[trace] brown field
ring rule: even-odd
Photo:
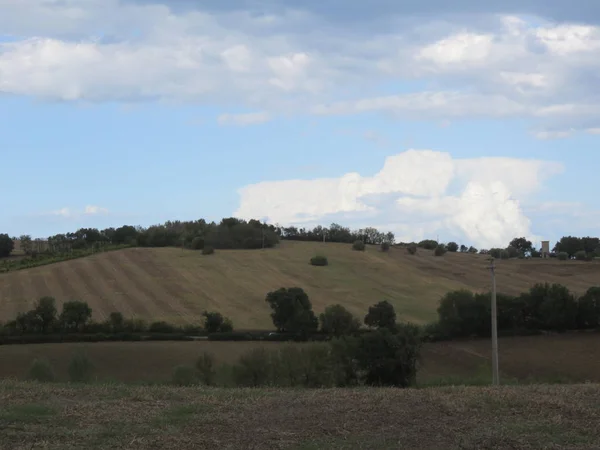
[[[15,450],[39,448],[63,450],[76,449],[295,449],[421,449],[425,450],[486,449],[598,449],[600,444],[600,384],[564,386],[526,386],[489,388],[383,389],[332,389],[316,390],[185,388],[159,386],[147,387],[116,385],[58,385],[3,381],[0,385],[0,449]]]
[[[422,323],[434,319],[439,298],[448,291],[459,288],[486,290],[490,288],[490,278],[485,255],[447,254],[443,257],[434,257],[430,251],[421,251],[415,256],[408,255],[404,249],[394,248],[387,254],[379,251],[377,247],[369,247],[365,253],[353,251],[345,244],[285,241],[278,248],[265,250],[240,250],[218,251],[213,256],[203,256],[198,252],[171,248],[151,249],[138,248],[100,254],[76,260],[0,275],[0,320],[11,320],[18,312],[28,309],[37,298],[46,295],[54,296],[59,301],[78,299],[89,302],[96,320],[104,319],[111,311],[120,311],[127,316],[136,316],[150,320],[166,320],[178,323],[198,322],[201,312],[206,309],[219,311],[233,319],[234,326],[239,329],[272,328],[269,309],[264,299],[267,292],[280,287],[302,286],[308,293],[318,314],[329,304],[340,303],[362,317],[370,305],[385,298],[393,303],[400,319]],[[537,260],[498,261],[497,278],[499,291],[516,294],[528,289],[534,282],[556,282],[565,284],[577,294],[600,281],[600,262]],[[326,267],[313,267],[308,264],[309,258],[318,253],[326,255],[331,263]]]
[[[212,353],[218,363],[233,363],[243,354],[259,346],[275,349],[279,346],[289,344],[270,342],[220,342],[200,341],[196,342],[119,342],[10,345],[0,346],[0,361],[11,361],[0,366],[0,378],[24,378],[34,358],[44,357],[50,361],[59,379],[66,380],[69,360],[76,351],[83,350],[90,358],[96,367],[95,376],[101,381],[113,380],[127,382],[160,382],[169,381],[174,367],[181,364],[192,364],[205,351]],[[585,382],[589,381],[600,382],[600,335],[596,333],[575,333],[558,336],[541,336],[506,338],[500,338],[499,349],[502,380],[506,382],[551,381]],[[456,380],[460,383],[470,383],[474,379],[484,382],[489,378],[490,340],[467,340],[463,341],[432,343],[424,346],[418,377],[419,383],[425,385]]]

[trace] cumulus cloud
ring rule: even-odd
[[[232,114],[224,114],[219,116],[217,120],[220,125],[229,125],[242,126],[259,124],[267,122],[271,119],[270,114],[266,112],[256,112],[254,113]]]
[[[536,239],[531,229],[531,223],[521,207],[521,201],[535,194],[546,179],[562,171],[562,164],[547,161],[505,158],[455,159],[449,153],[427,150],[409,150],[386,158],[381,170],[371,178],[357,173],[348,173],[339,178],[263,182],[243,187],[240,191],[240,205],[235,215],[246,218],[268,217],[270,222],[285,224],[318,223],[340,215],[350,217],[355,213],[368,216],[371,223],[380,223],[382,228],[391,229],[403,240],[422,239],[426,234],[439,233],[462,238],[476,245],[486,247],[503,245],[518,234]]]
[[[255,123],[278,114],[352,114],[379,111],[410,119],[444,120],[479,117],[526,117],[539,129],[550,128],[549,121],[560,122],[567,129],[594,129],[599,127],[600,99],[597,88],[600,81],[600,13],[594,15],[587,1],[577,9],[587,24],[572,23],[574,2],[567,9],[556,0],[552,5],[536,0],[508,2],[495,6],[469,0],[452,6],[452,11],[440,0],[423,1],[413,5],[379,1],[380,9],[358,5],[342,13],[329,2],[304,2],[262,3],[260,15],[248,2],[206,3],[179,9],[173,2],[153,3],[115,0],[61,1],[31,0],[0,0],[0,29],[12,38],[0,44],[0,92],[69,101],[120,101],[129,102],[155,100],[201,103],[261,111],[244,116],[225,115],[218,120],[234,124]],[[384,86],[422,79],[429,81],[429,89],[393,94]],[[342,22],[361,9],[361,27],[349,27]],[[534,19],[521,18],[520,13],[534,14]],[[557,19],[550,23],[541,16]]]

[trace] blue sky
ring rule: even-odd
[[[0,150],[2,159],[0,232],[41,237],[86,226],[147,225],[173,219],[219,218],[233,215],[301,226],[337,222],[354,227],[375,226],[395,232],[400,240],[440,237],[485,247],[505,245],[512,236],[555,239],[565,234],[598,235],[600,204],[594,187],[600,160],[600,8],[587,1],[511,1],[490,5],[468,0],[455,2],[451,12],[440,1],[427,0],[400,7],[398,2],[344,2],[329,1],[191,2],[68,0],[61,2],[0,0]]]

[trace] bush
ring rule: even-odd
[[[441,244],[435,248],[434,253],[435,256],[442,256],[447,252],[446,247]]]
[[[272,383],[272,365],[269,354],[264,348],[259,347],[240,357],[239,362],[232,367],[234,381],[237,386],[253,387],[271,385]]]
[[[190,248],[193,250],[200,250],[204,249],[205,243],[204,239],[201,237],[196,237],[191,240]]]
[[[505,249],[508,254],[508,258],[515,258],[519,257],[522,253],[517,248],[513,246],[510,246]],[[501,258],[504,259],[506,258]]]
[[[178,331],[177,327],[174,326],[166,322],[162,321],[158,321],[152,323],[149,328],[148,331],[152,333],[174,333]]]
[[[369,327],[381,329],[381,328],[394,329],[396,324],[396,314],[393,306],[388,301],[384,300],[370,307],[367,314],[364,319],[364,323]]]
[[[44,359],[34,359],[31,366],[29,370],[29,379],[40,382],[51,382],[55,381],[55,375],[53,370],[48,360]]]
[[[568,253],[564,252],[559,252],[557,256],[558,259],[562,261],[565,261],[569,259],[569,257]]]
[[[575,253],[575,259],[579,261],[584,261],[587,259],[587,255],[585,251],[584,250],[580,250]]]
[[[469,246],[468,253],[474,254],[478,253],[478,252],[477,248],[476,248],[472,246],[470,248]]]
[[[326,257],[324,256],[319,255],[312,257],[310,261],[310,264],[314,266],[326,266],[328,265],[328,261]]]
[[[505,260],[510,259],[510,252],[507,250],[501,250],[500,253],[500,259]]]
[[[425,248],[423,249],[429,250],[433,250],[437,248],[438,246],[438,242],[434,240],[424,240],[418,243],[418,247]]]
[[[205,318],[204,327],[207,333],[227,332],[231,332],[233,329],[233,325],[230,319],[226,318],[221,314],[217,312],[210,312],[206,311],[202,313]]]
[[[407,252],[412,255],[415,255],[417,252],[417,248],[418,248],[416,244],[410,244],[407,248]]]
[[[172,383],[178,386],[190,386],[194,385],[198,382],[196,369],[194,367],[187,365],[179,365],[174,368],[172,376]]]
[[[578,313],[577,317],[578,327],[581,329],[592,329],[600,326],[600,287],[590,287],[584,296],[578,298]]]
[[[86,382],[90,381],[93,373],[94,367],[91,361],[85,354],[81,353],[76,353],[72,358],[69,364],[68,368],[68,372],[70,381],[75,382]]]
[[[365,244],[364,242],[360,240],[356,240],[352,245],[352,249],[356,251],[364,251],[365,249]]]
[[[447,250],[450,252],[457,252],[459,248],[458,244],[455,242],[449,242],[446,246]]]
[[[213,247],[209,246],[204,246],[202,250],[202,255],[211,255],[215,253],[215,251]]]
[[[385,252],[389,251],[390,247],[390,243],[386,241],[385,241],[383,242],[382,242],[380,247],[382,252]]]
[[[196,368],[200,382],[207,386],[211,386],[215,385],[216,378],[216,374],[214,356],[210,353],[204,352],[202,356],[196,361]]]
[[[320,316],[321,328],[323,332],[329,335],[338,337],[356,332],[360,327],[360,321],[355,317],[345,308],[341,305],[337,304],[337,305],[328,306]]]
[[[124,330],[125,320],[122,313],[118,312],[114,312],[110,313],[108,322],[110,326],[112,332],[121,332]]]

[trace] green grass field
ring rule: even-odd
[[[489,449],[597,449],[600,441],[600,386],[596,384],[564,386],[532,386],[485,388],[388,389],[380,388],[310,390],[187,388],[110,385],[56,385],[3,381],[0,385],[0,448],[13,450],[38,448],[59,450],[82,449],[291,449],[298,450],[321,449],[396,449],[403,448],[428,450]]]

